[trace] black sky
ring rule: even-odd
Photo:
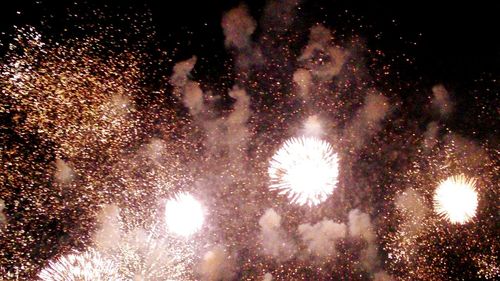
[[[448,121],[448,126],[458,132],[477,139],[489,139],[497,142],[497,121],[483,118],[471,118],[467,116],[480,116],[485,104],[490,108],[485,111],[495,110],[499,98],[498,87],[500,80],[500,4],[496,1],[416,1],[302,0],[301,9],[297,11],[294,28],[298,28],[304,42],[298,47],[305,45],[309,28],[315,24],[320,23],[335,31],[335,35],[359,35],[366,43],[368,49],[383,51],[385,59],[381,64],[390,64],[393,72],[380,86],[381,90],[392,88],[398,90],[398,95],[410,103],[420,103],[419,94],[430,95],[432,86],[442,84],[449,90],[457,103],[457,110],[463,113]],[[0,10],[0,54],[5,51],[17,27],[33,25],[46,36],[52,34],[56,35],[85,21],[92,24],[95,20],[93,12],[99,10],[109,18],[108,24],[119,26],[130,24],[123,15],[127,14],[132,19],[140,17],[150,20],[147,24],[155,33],[154,38],[150,38],[156,48],[167,53],[170,61],[161,66],[160,76],[168,75],[174,63],[196,55],[199,59],[193,75],[197,79],[219,87],[234,78],[229,70],[231,55],[224,46],[224,35],[220,24],[223,13],[242,3],[247,5],[253,17],[259,22],[263,16],[267,0],[242,1],[236,0],[215,0],[211,1],[113,0],[62,1],[52,0],[19,0],[5,3]],[[141,33],[128,32],[126,38],[146,36]],[[161,80],[153,77],[150,84],[162,84]],[[74,36],[79,34],[73,30],[66,34]],[[259,37],[259,28],[254,36]]]
[[[497,1],[370,1],[350,0],[326,1],[312,0],[303,2],[304,9],[298,13],[299,19],[309,23],[325,21],[333,29],[340,26],[354,28],[367,40],[369,47],[382,49],[387,55],[395,57],[404,54],[415,59],[418,72],[439,81],[454,83],[467,79],[477,78],[483,72],[500,74],[500,21],[499,17],[500,5]],[[223,52],[223,35],[220,26],[220,20],[223,13],[242,2],[231,0],[197,1],[190,0],[176,1],[146,0],[134,1],[103,0],[105,1],[84,1],[85,5],[98,7],[106,5],[112,11],[118,7],[125,9],[129,7],[136,11],[150,10],[159,41],[166,49],[177,46],[200,56]],[[68,11],[73,7],[73,1],[40,0],[36,1],[20,0],[2,4],[0,11],[0,31],[5,34],[13,33],[13,25],[21,26],[28,23],[37,27],[42,19],[48,19],[55,31],[64,26]],[[266,1],[262,0],[247,1],[253,15],[258,19]],[[5,36],[2,36],[2,43],[6,43]]]

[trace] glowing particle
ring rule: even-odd
[[[332,194],[338,182],[339,168],[339,161],[338,154],[334,152],[332,146],[325,141],[312,137],[301,137],[288,139],[279,150],[275,154],[271,160],[268,170],[271,182],[270,189],[277,190],[282,194],[286,194],[292,203],[296,203],[300,205],[308,204],[310,206],[316,205],[324,201],[328,196]]]
[[[434,197],[434,208],[436,213],[450,221],[452,223],[456,223],[463,224],[469,222],[475,215],[478,204],[478,195],[475,188],[476,180],[472,178],[468,178],[463,175],[459,175],[455,176],[452,176],[441,182],[435,192]]]
[[[204,221],[204,215],[203,208],[199,201],[197,200],[191,195],[187,193],[180,193],[166,203],[166,214],[165,212],[167,228],[174,233],[183,236],[188,236],[200,229]]]

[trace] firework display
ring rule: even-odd
[[[337,155],[329,144],[323,141],[313,138],[304,138],[293,139],[287,140],[272,158],[268,172],[271,179],[270,189],[278,190],[282,193],[288,194],[291,202],[300,204],[314,205],[324,201],[333,191],[336,186],[339,170],[338,164],[339,160]]]
[[[466,178],[463,174],[458,176],[453,176],[441,182],[435,191],[434,202],[436,212],[444,217],[453,223],[465,223],[471,220],[475,215],[478,203],[478,198],[477,193],[475,190],[475,180]]]
[[[500,86],[494,72],[483,71],[466,84],[455,84],[418,64],[419,39],[395,35],[339,4],[286,0],[260,1],[202,9],[203,5],[185,8],[184,21],[158,14],[157,2],[110,4],[76,1],[60,5],[63,15],[42,9],[39,25],[28,19],[0,35],[0,281],[35,280],[49,281],[126,280],[136,281],[325,280],[498,280],[500,276],[498,223],[500,156],[498,145]],[[384,51],[384,36],[396,37],[398,52]],[[33,7],[51,7],[43,1],[33,1]],[[396,29],[400,22],[392,20],[391,27]],[[22,8],[16,14],[25,20]]]
[[[104,259],[99,253],[91,250],[83,253],[84,254],[71,254],[61,257],[54,261],[49,262],[49,265],[39,273],[40,279],[45,281],[80,280],[84,281],[97,280],[101,281],[108,280],[125,280],[119,277],[117,266],[112,261]]]
[[[204,218],[203,209],[200,203],[190,194],[183,193],[177,195],[166,203],[165,210],[165,217],[168,230],[183,236],[188,236],[201,228]]]

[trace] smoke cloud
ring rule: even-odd
[[[364,104],[358,111],[356,116],[344,134],[350,137],[352,145],[356,148],[358,148],[365,144],[368,139],[381,129],[381,122],[387,115],[390,109],[390,105],[387,97],[375,92],[369,92],[365,97]]]
[[[324,135],[324,132],[323,127],[319,118],[317,115],[312,115],[314,116],[309,116],[303,126],[302,133],[303,134],[307,136],[310,136],[320,138]]]
[[[266,273],[263,278],[263,281],[272,281],[273,279],[273,278],[272,274],[268,273]]]
[[[355,209],[350,211],[348,215],[349,225],[349,234],[352,236],[360,237],[364,239],[368,242],[371,243],[375,241],[376,237],[375,233],[368,214],[364,213],[357,209]]]
[[[376,234],[373,226],[370,219],[369,215],[358,210],[359,209],[355,209],[350,211],[348,215],[349,225],[349,232],[350,236],[363,238],[367,243],[367,247],[362,250],[360,259],[362,264],[365,269],[371,272],[377,266],[379,262],[378,257],[378,248],[376,244]]]
[[[410,221],[414,224],[421,225],[422,219],[423,221],[428,211],[428,209],[424,203],[422,196],[414,189],[409,188],[395,198],[395,204],[397,209],[403,212],[404,215],[410,217]]]
[[[309,224],[302,224],[297,227],[302,240],[307,246],[308,252],[313,255],[321,257],[332,256],[336,255],[336,244],[338,240],[346,236],[347,228],[345,224],[341,223],[336,223],[331,220],[323,220],[313,225]]]
[[[262,25],[265,30],[273,31],[279,33],[286,32],[292,23],[295,17],[295,12],[301,1],[299,0],[272,0],[267,2],[267,4],[264,10],[264,16],[262,19]]]
[[[60,159],[56,159],[55,163],[55,167],[56,169],[54,175],[55,180],[60,183],[67,183],[71,181],[73,179],[74,175],[72,168],[64,161]]]
[[[100,227],[96,232],[93,237],[94,242],[98,249],[104,252],[115,249],[117,248],[122,237],[121,226],[120,209],[115,205],[105,205],[101,211],[97,219],[100,225]]]
[[[238,49],[244,49],[249,47],[251,42],[251,36],[256,28],[256,24],[255,20],[251,17],[246,6],[245,5],[241,5],[236,8],[232,9],[225,14],[222,19],[222,23],[221,23],[225,37],[225,45],[228,47],[234,47]]]
[[[392,276],[388,274],[384,271],[380,271],[374,274],[374,276],[373,281],[393,281],[395,280]]]
[[[322,25],[317,25],[311,28],[308,45],[304,49],[299,59],[310,72],[313,76],[321,81],[330,81],[335,76],[339,74],[348,57],[348,52],[344,50],[340,47],[332,44],[333,38],[331,31]]]
[[[263,60],[262,54],[258,45],[252,42],[251,37],[257,26],[256,22],[250,15],[246,6],[243,4],[229,11],[223,16],[221,24],[225,37],[225,47],[234,49],[235,53],[236,66],[241,70],[248,70],[250,66],[260,64]]]
[[[260,239],[264,254],[272,256],[280,260],[287,260],[291,258],[295,254],[296,250],[296,246],[294,242],[290,238],[286,237],[285,232],[281,228],[281,216],[272,209],[268,209],[259,220],[259,224],[261,229]]]
[[[150,142],[150,143],[147,144],[145,152],[147,156],[148,157],[152,160],[156,162],[159,162],[163,153],[164,153],[165,148],[165,144],[162,140],[157,138],[153,138]]]
[[[170,79],[170,83],[174,86],[180,88],[184,87],[189,79],[188,76],[190,72],[191,72],[195,65],[197,60],[196,56],[193,56],[193,57],[187,60],[179,62],[175,64],[173,69],[173,73]]]
[[[5,204],[3,200],[1,198],[0,201],[0,227],[1,227],[8,222],[7,221],[5,214],[4,215],[3,211],[5,207]]]
[[[232,148],[230,151],[234,151],[235,154],[241,155],[241,154],[246,146],[246,143],[249,136],[249,133],[246,125],[251,114],[250,105],[250,98],[247,94],[245,90],[236,86],[228,93],[232,98],[237,99],[233,107],[233,110],[227,119],[228,138],[229,147]]]
[[[388,100],[384,95],[374,93],[370,93],[366,96],[364,106],[361,113],[363,118],[368,125],[379,122],[381,120],[385,117],[389,110],[389,104]]]
[[[312,76],[310,71],[306,69],[300,68],[294,72],[293,76],[293,80],[296,85],[297,85],[297,89],[299,94],[302,98],[307,98],[310,94],[311,89],[313,85]]]
[[[433,106],[437,108],[441,115],[441,116],[446,117],[453,112],[453,104],[451,100],[448,92],[444,86],[440,84],[441,85],[436,85],[432,88],[433,98],[432,102]]]
[[[232,256],[228,255],[227,250],[220,246],[216,246],[211,250],[206,253],[203,257],[200,267],[200,273],[203,280],[208,281],[231,280],[234,276]]]
[[[244,89],[234,86],[229,92],[229,96],[235,99],[232,110],[226,117],[198,120],[201,124],[206,135],[206,140],[205,144],[209,151],[209,155],[218,159],[226,162],[233,173],[245,173],[243,166],[248,142],[250,134],[247,124],[252,112],[250,108],[250,98]],[[226,157],[221,158],[222,154]]]
[[[438,122],[432,121],[434,122],[430,122],[427,126],[426,132],[424,134],[424,147],[427,149],[431,149],[438,143],[438,139],[437,139],[439,131],[439,126]]]
[[[243,164],[248,142],[250,135],[247,124],[251,114],[250,105],[250,99],[245,90],[236,86],[229,92],[229,96],[236,100],[233,106],[233,110],[227,118],[225,122],[226,130],[226,136],[221,139],[225,139],[228,151],[228,158],[234,170],[239,171],[243,171],[244,169]]]
[[[200,87],[200,83],[192,81],[188,81],[185,85],[184,89],[183,102],[183,103],[189,110],[192,115],[195,116],[202,112],[204,108],[203,99],[203,92]]]
[[[195,66],[197,60],[196,56],[194,56],[187,60],[179,62],[175,65],[173,69],[173,73],[170,79],[170,83],[174,86],[174,93],[177,97],[177,98],[181,99],[185,107],[189,109],[190,114],[196,117],[204,110],[203,93],[198,82],[192,81],[189,78],[189,74]]]
[[[349,211],[348,218],[348,223],[337,223],[331,220],[325,219],[315,224],[304,223],[298,226],[298,231],[301,241],[306,245],[308,254],[319,258],[334,257],[339,254],[337,251],[336,246],[340,240],[347,238],[347,234],[351,237],[361,239],[366,242],[366,246],[361,250],[360,257],[360,263],[367,272],[373,273],[380,265],[378,251],[377,238],[374,226],[368,214],[364,213],[357,209]]]

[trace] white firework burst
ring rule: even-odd
[[[468,178],[463,174],[461,175],[451,176],[439,183],[439,185],[435,191],[433,199],[435,212],[453,223],[463,224],[469,222],[475,215],[478,204],[478,195],[475,186],[477,181],[473,178]]]
[[[204,212],[201,203],[188,193],[180,193],[166,203],[165,215],[166,223],[168,230],[180,236],[188,236],[195,233],[197,231],[202,227],[204,220]]]
[[[188,267],[193,263],[193,251],[191,245],[185,241],[182,241],[173,237],[158,237],[154,234],[154,230],[151,232],[140,229],[136,229],[123,237],[119,244],[118,251],[111,252],[110,254],[120,267],[118,271],[128,280],[132,280],[136,281],[143,280],[191,280],[189,276]]]
[[[313,206],[325,201],[328,196],[332,194],[338,182],[339,168],[339,157],[328,142],[312,137],[302,137],[288,139],[271,159],[268,171],[271,181],[270,190],[278,190],[280,194],[286,194],[292,203]]]
[[[101,256],[96,250],[90,250],[83,253],[76,253],[70,254],[60,257],[53,261],[50,261],[46,268],[43,269],[38,275],[39,278],[44,281],[114,281],[123,280],[118,273],[118,268],[114,262]]]

